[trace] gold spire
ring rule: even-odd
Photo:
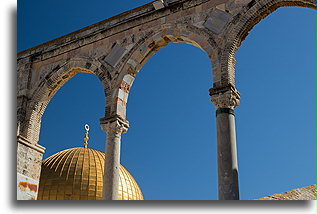
[[[89,129],[90,129],[88,124],[84,124],[86,125],[84,126],[86,131],[85,133],[84,142],[84,148],[87,148],[89,137],[88,138],[88,133]]]

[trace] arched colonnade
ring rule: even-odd
[[[106,98],[105,109],[105,116],[100,119],[101,128],[107,133],[104,187],[103,198],[107,200],[117,200],[120,158],[121,135],[127,131],[130,123],[126,120],[126,109],[129,93],[140,69],[154,53],[171,42],[180,42],[193,45],[205,51],[209,57],[212,65],[213,83],[212,87],[209,91],[211,100],[217,109],[216,113],[218,156],[218,191],[219,199],[226,200],[239,199],[238,174],[235,128],[234,108],[239,105],[240,95],[235,85],[235,53],[251,29],[265,17],[280,7],[287,6],[299,6],[315,9],[316,3],[312,0],[167,0],[163,8],[157,9],[151,3],[119,15],[31,49],[18,53],[17,75],[18,79],[17,102],[17,164],[18,182],[27,179],[35,185],[38,185],[41,167],[42,155],[45,149],[38,144],[42,116],[50,100],[63,84],[80,72],[91,73],[97,76],[103,85]],[[24,192],[20,192],[17,199],[26,199]]]

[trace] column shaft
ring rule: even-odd
[[[120,154],[121,138],[121,134],[112,133],[110,134],[111,133],[107,134],[106,143],[106,147],[104,171],[104,178],[103,195],[103,199],[106,200],[118,200],[118,189],[119,183],[120,161]]]
[[[234,111],[229,108],[219,108],[217,111],[216,123],[217,131],[217,138],[218,160],[218,194],[219,200],[239,200],[238,170],[237,157],[236,143],[235,120]]]
[[[103,200],[118,200],[119,172],[120,174],[120,158],[121,136],[123,133],[127,132],[129,126],[129,122],[117,116],[112,116],[114,117],[104,118],[100,119],[101,124],[101,128],[106,132],[106,148],[105,157],[104,172],[103,195]]]

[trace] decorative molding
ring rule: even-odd
[[[216,116],[217,116],[224,113],[226,114],[230,114],[234,116],[234,110],[230,108],[218,108],[216,111]]]
[[[100,123],[102,130],[106,132],[109,135],[120,135],[127,132],[129,127],[129,122],[118,115],[116,115],[114,116],[102,118],[100,119]]]
[[[210,92],[210,96],[211,102],[215,103],[214,104],[216,109],[223,108],[228,108],[233,109],[239,105],[240,103],[240,93],[231,85],[228,86],[220,88],[213,88],[209,90]]]
[[[22,144],[39,152],[43,154],[45,153],[45,150],[46,148],[38,144],[32,144],[29,140],[22,136],[18,135],[17,138],[17,143],[21,143]]]

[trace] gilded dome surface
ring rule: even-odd
[[[38,196],[38,200],[102,200],[103,179],[105,154],[103,152],[89,148],[72,148],[57,153],[49,157],[43,161],[42,166]],[[120,166],[118,200],[143,200],[143,195],[137,183],[130,173],[121,165]]]

